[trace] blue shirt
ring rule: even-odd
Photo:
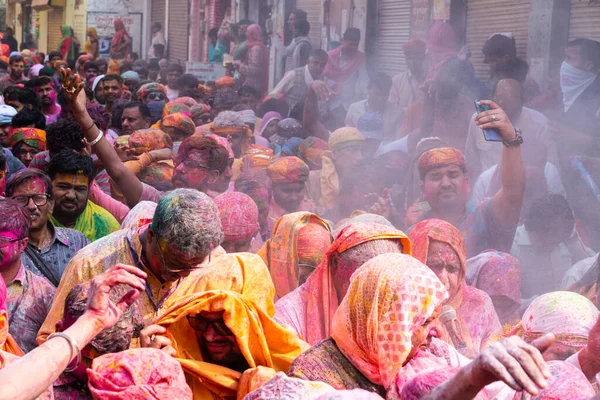
[[[44,249],[34,249],[34,251],[38,251],[41,257],[56,277],[60,280],[69,262],[78,251],[89,244],[88,239],[79,231],[73,229],[56,227],[48,220],[49,227],[53,233],[49,243]],[[21,260],[26,269],[39,276],[44,276],[40,270],[36,267],[34,262],[27,255],[25,251],[21,255]]]
[[[26,168],[22,162],[17,158],[13,155],[11,151],[5,148],[2,149],[6,157],[7,167],[8,165],[8,171],[7,178],[11,176],[13,174],[21,170]]]

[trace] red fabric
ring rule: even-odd
[[[357,52],[351,61],[350,59],[343,68],[341,65],[341,60],[342,46],[328,52],[329,57],[328,62],[323,73],[323,76],[335,81],[338,86],[342,84],[349,76],[357,70],[366,58],[362,52]]]
[[[443,22],[436,22],[430,29],[427,42],[427,51],[432,63],[428,71],[427,80],[431,80],[436,78],[446,61],[451,58],[457,56],[457,44],[454,31],[450,24]]]
[[[112,47],[116,46],[122,41],[124,37],[127,33],[125,27],[123,23],[120,19],[118,19],[114,21],[115,31],[115,33],[112,39]]]
[[[268,82],[269,76],[268,72],[269,60],[269,55],[267,50],[262,40],[262,30],[258,24],[253,24],[248,26],[247,30],[248,50],[246,56],[245,62],[247,65],[249,55],[251,51],[254,47],[261,47],[263,56],[260,63],[266,70],[262,73],[261,78],[260,86],[261,94],[267,93],[268,87]]]
[[[59,50],[62,55],[63,59],[67,59],[68,58],[71,47],[72,37],[68,37],[63,40]]]

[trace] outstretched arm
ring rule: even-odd
[[[110,177],[115,183],[123,194],[130,207],[134,206],[139,202],[143,187],[141,182],[121,161],[118,155],[110,143],[104,137],[93,146],[93,150],[106,169]],[[65,96],[68,100],[74,113],[75,119],[84,131],[84,137],[89,142],[93,142],[100,134],[100,132],[86,110],[85,104],[87,99],[85,93],[82,89],[83,85],[78,75],[71,75],[70,69],[65,70],[61,68],[61,73],[63,77],[63,85]]]
[[[543,336],[535,341],[531,345],[526,343],[521,339],[515,336],[504,339],[488,347],[477,356],[472,362],[460,369],[456,375],[430,392],[423,400],[455,400],[472,399],[486,386],[496,381],[502,381],[516,391],[524,391],[535,396],[548,385],[546,379],[550,378],[550,372],[541,354],[554,342],[554,336],[551,334]]]
[[[145,282],[146,274],[138,268],[132,266],[118,265],[92,279],[85,313],[70,327],[62,333],[70,336],[81,350],[100,332],[115,325],[123,314],[136,300],[145,288]],[[16,400],[36,398],[47,390],[69,364],[77,353],[68,340],[62,337],[53,337],[20,359],[0,370],[0,400]],[[133,288],[116,304],[110,300],[109,295],[111,288],[119,284],[126,284]],[[23,384],[26,380],[28,385]]]
[[[512,228],[516,227],[519,221],[525,188],[526,183],[525,168],[522,158],[520,146],[509,147],[503,146],[502,157],[500,168],[502,185],[500,190],[496,193],[492,199],[492,206],[495,219],[499,225],[505,228]],[[479,103],[489,106],[490,110],[478,114],[475,119],[478,127],[482,129],[497,129],[503,139],[510,142],[515,139],[517,134],[508,117],[502,109],[494,101],[484,100]]]

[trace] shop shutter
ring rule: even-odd
[[[307,19],[310,25],[309,37],[311,41],[313,48],[316,49],[321,48],[321,33],[322,25],[321,21],[322,15],[322,10],[323,6],[321,1],[315,0],[296,0],[296,9],[304,10],[307,14]],[[285,17],[287,18],[287,14]]]
[[[151,24],[158,22],[160,23],[163,29],[163,33],[164,33],[166,17],[166,0],[152,0],[151,7]]]
[[[586,38],[600,41],[600,5],[588,5],[588,0],[583,1],[577,0],[571,0],[571,9],[569,29],[569,36],[570,40],[578,38]]]
[[[62,37],[60,27],[63,23],[63,8],[52,8],[48,10],[47,24],[48,28],[48,52],[58,50]]]
[[[530,0],[469,0],[467,4],[467,19],[466,40],[472,54],[471,61],[479,78],[486,80],[489,76],[489,67],[483,63],[484,57],[482,51],[484,43],[495,33],[506,32],[512,32],[516,41],[518,56],[527,60],[527,50],[529,19],[531,4]]]
[[[168,44],[168,56],[170,61],[175,62],[179,61],[184,67],[188,57],[189,29],[188,30],[189,4],[188,0],[170,0],[169,5]]]
[[[376,51],[377,57],[378,71],[386,73],[392,77],[406,70],[406,64],[402,50],[402,45],[409,40],[410,34],[411,0],[380,0],[378,5]]]

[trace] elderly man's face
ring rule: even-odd
[[[439,338],[441,335],[440,331],[441,327],[438,318],[441,313],[442,306],[441,304],[426,321],[414,331],[411,340],[412,347],[407,357],[406,362],[410,361],[416,354],[420,350],[425,351],[429,346],[433,337]]]
[[[31,221],[30,231],[38,231],[42,229],[46,226],[49,216],[52,212],[54,207],[54,203],[52,199],[48,199],[44,182],[39,177],[35,177],[25,181],[17,186],[14,190],[11,197],[27,209],[31,216]]]

